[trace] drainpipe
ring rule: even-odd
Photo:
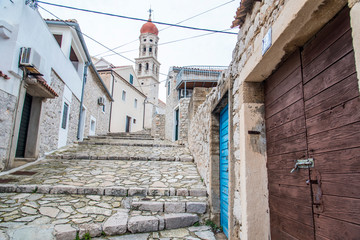
[[[115,79],[114,81],[115,78],[113,74],[113,70],[110,71],[112,78],[112,88],[111,92],[112,90],[111,94],[112,98],[114,95],[114,83]],[[110,132],[111,121],[112,113],[112,100],[110,103],[110,112],[109,123],[108,132]]]
[[[81,133],[80,130],[82,118],[84,117],[83,114],[83,106],[84,90],[86,82],[87,76],[87,72],[88,68],[91,63],[91,61],[87,62],[86,61],[84,68],[83,80],[81,96],[80,107],[79,119],[78,124],[77,139],[80,140],[81,136],[80,137]],[[83,127],[85,127],[84,125]]]
[[[145,97],[143,105],[144,105],[143,112],[143,129],[145,129],[144,125],[145,123],[145,113],[146,103],[147,97]]]

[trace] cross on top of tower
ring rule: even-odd
[[[151,5],[149,11],[148,9],[149,14],[149,18],[151,21],[151,17],[153,11],[155,11],[151,9]]]

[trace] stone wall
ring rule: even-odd
[[[0,171],[1,171],[5,168],[9,153],[9,145],[11,141],[13,129],[13,126],[15,114],[17,98],[16,97],[5,92],[1,90],[0,91],[0,103],[1,101],[0,108]]]
[[[106,134],[109,130],[110,108],[110,100],[106,93],[106,92],[96,74],[91,67],[88,71],[87,80],[84,91],[84,105],[86,108],[86,117],[85,124],[84,137],[89,136],[90,122],[90,116],[96,117],[96,135]],[[103,97],[105,100],[105,112],[103,112],[103,106],[98,104],[98,98]]]
[[[190,99],[191,98],[181,98],[179,102],[179,136],[178,143],[181,144],[187,144],[188,140],[188,135],[189,121],[188,116],[189,112],[188,110]]]
[[[79,116],[80,104],[80,100],[76,98],[77,97],[73,94],[72,93],[72,97],[70,109],[68,127],[67,140],[66,145],[71,144],[78,140],[77,137],[78,132]]]
[[[192,96],[190,100],[189,107],[189,111],[188,115],[190,123],[191,121],[191,120],[195,114],[200,104],[201,105],[203,103],[206,98],[206,95],[210,93],[212,89],[213,88],[207,88],[197,87],[193,89]]]
[[[161,139],[165,139],[165,114],[156,114],[153,119],[153,121],[151,131],[151,135],[156,138]]]
[[[58,145],[59,135],[59,130],[61,118],[61,112],[63,104],[64,83],[54,71],[52,71],[51,76],[51,82],[50,86],[59,96],[53,99],[47,99],[42,103],[42,107],[40,120],[41,122],[39,131],[40,131],[39,138],[40,136],[39,143],[39,155],[42,156],[46,153],[51,151],[57,149]]]

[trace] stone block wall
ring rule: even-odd
[[[178,143],[181,144],[187,144],[188,136],[188,130],[189,124],[188,113],[189,113],[188,109],[190,101],[190,98],[181,98],[179,102],[179,138]]]
[[[77,137],[78,130],[79,116],[80,104],[80,100],[76,98],[74,94],[72,94],[72,98],[71,103],[69,117],[67,139],[67,145],[70,144],[71,144],[78,140]]]
[[[0,108],[0,171],[2,171],[5,167],[6,163],[9,153],[9,146],[12,136],[13,126],[16,108],[17,97],[16,99],[16,97],[1,90],[0,91],[0,103],[1,101]]]
[[[84,97],[83,101],[86,108],[86,117],[85,124],[84,137],[89,136],[90,122],[90,116],[96,117],[96,135],[106,134],[109,130],[110,108],[110,100],[106,93],[106,92],[96,75],[93,69],[89,68],[88,71],[87,81],[85,85],[84,93]],[[98,105],[98,98],[104,97],[105,101],[105,112],[103,112],[103,106]]]
[[[151,135],[156,138],[161,139],[165,139],[165,114],[156,114],[153,119],[153,121],[151,131]]]
[[[202,104],[206,98],[206,95],[210,93],[212,89],[213,88],[207,88],[197,87],[193,89],[192,96],[190,100],[189,107],[189,120],[190,122],[192,118],[196,112],[200,104]]]
[[[54,71],[52,71],[51,76],[51,82],[50,86],[59,96],[53,99],[48,99],[43,101],[40,120],[41,122],[39,130],[40,131],[39,138],[40,136],[39,143],[39,155],[42,156],[46,153],[51,151],[57,149],[58,145],[59,135],[59,130],[61,118],[61,114],[63,103],[64,83]],[[71,105],[71,110],[73,107]]]

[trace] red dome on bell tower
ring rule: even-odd
[[[157,35],[158,35],[158,30],[156,26],[152,22],[150,18],[149,18],[148,22],[143,25],[140,30],[141,34],[147,33],[151,33]]]

